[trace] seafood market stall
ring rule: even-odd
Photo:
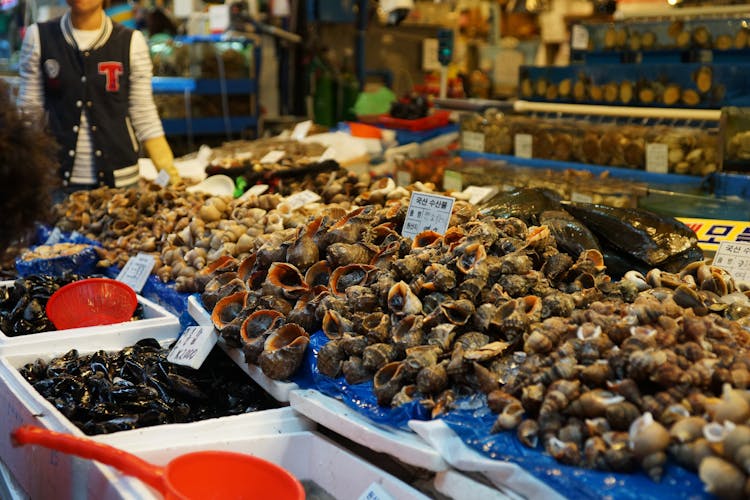
[[[744,460],[750,410],[747,400],[750,303],[747,285],[705,256],[695,231],[677,219],[638,208],[612,184],[588,201],[570,195],[593,181],[579,175],[557,175],[570,185],[554,193],[545,188],[554,175],[509,192],[499,189],[473,200],[461,190],[441,191],[432,180],[409,182],[349,172],[331,160],[320,160],[322,146],[285,140],[229,143],[214,152],[207,169],[247,183],[236,195],[212,195],[185,183],[164,187],[145,180],[132,189],[101,188],[75,192],[56,207],[55,228],[41,234],[31,261],[52,262],[52,240],[71,243],[73,269],[116,276],[139,253],[154,261],[140,300],[146,318],[78,334],[48,331],[37,312],[61,279],[52,265],[42,267],[50,276],[38,278],[31,273],[8,284],[2,332],[40,326],[37,342],[8,341],[0,347],[0,380],[9,413],[3,433],[25,423],[117,446],[160,465],[189,450],[214,449],[249,452],[269,459],[337,499],[362,495],[375,483],[394,498],[453,497],[536,497],[689,498],[742,496],[748,472]],[[0,447],[0,457],[25,493],[37,498],[58,490],[91,497],[128,498],[154,495],[143,484],[100,465],[29,446],[14,448],[7,442]],[[168,360],[173,341],[199,332],[217,345],[198,370]],[[477,173],[458,165],[466,159],[452,158],[440,165],[443,174],[455,168],[468,184],[477,184]],[[51,483],[34,482],[34,470],[50,472]],[[427,170],[418,158],[397,168]],[[283,156],[260,161],[283,149]],[[159,312],[170,322],[155,323]]]

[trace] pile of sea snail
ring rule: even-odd
[[[559,251],[546,225],[528,227],[522,220],[482,215],[472,206],[458,201],[446,234],[425,231],[412,239],[400,237],[407,201],[403,199],[350,210],[331,208],[297,228],[276,233],[243,260],[224,258],[217,262],[201,296],[225,342],[243,349],[248,363],[256,364],[272,379],[287,379],[297,371],[309,342],[309,333],[322,330],[330,340],[318,351],[318,371],[330,377],[344,376],[351,385],[371,379],[379,404],[390,407],[417,400],[428,407],[434,417],[450,409],[457,396],[472,391],[485,393],[490,408],[499,414],[493,431],[514,430],[524,445],[543,448],[562,463],[615,471],[630,471],[641,465],[655,481],[660,479],[668,451],[683,465],[698,470],[710,491],[725,497],[750,493],[746,483],[750,468],[750,428],[743,425],[750,417],[750,355],[750,301],[726,272],[701,262],[690,263],[679,274],[652,270],[646,276],[633,271],[616,283],[606,274],[601,252],[587,249],[575,257]]]
[[[320,204],[305,205],[304,210],[294,210],[277,192],[237,199],[187,192],[184,185],[166,188],[150,183],[129,189],[102,188],[75,192],[56,208],[58,219],[56,226],[65,231],[77,231],[100,242],[104,247],[100,267],[123,266],[129,258],[140,252],[153,255],[156,262],[153,272],[164,282],[175,281],[177,291],[199,291],[201,287],[201,271],[210,263],[226,255],[242,259],[256,249],[263,239],[258,237],[303,224],[309,215],[320,210]],[[284,182],[283,191],[310,190],[321,196],[321,202],[349,208],[352,200],[363,193],[377,193],[377,188],[353,174],[336,171]]]

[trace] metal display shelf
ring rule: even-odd
[[[259,119],[255,116],[234,116],[227,119],[223,117],[201,118],[183,119],[179,118],[173,119],[163,119],[162,122],[166,134],[184,135],[199,134],[206,135],[226,133],[228,131],[241,131],[250,128],[256,128]]]
[[[152,90],[156,94],[188,92],[192,94],[207,95],[221,95],[222,93],[233,94],[241,94],[246,93],[251,94],[257,92],[257,81],[253,79],[229,79],[225,80],[217,79],[201,79],[178,77],[153,77],[152,82]]]

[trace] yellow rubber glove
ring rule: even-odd
[[[174,159],[172,151],[164,136],[160,136],[144,141],[144,146],[148,155],[151,159],[157,171],[165,170],[168,174],[172,184],[176,184],[180,182],[180,176],[174,164]]]

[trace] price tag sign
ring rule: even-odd
[[[654,173],[668,173],[668,148],[667,144],[659,143],[647,143],[645,152],[646,156],[646,171]]]
[[[209,28],[212,33],[217,33],[226,31],[230,24],[230,11],[228,3],[221,5],[213,5],[209,6],[208,15],[209,13]]]
[[[290,195],[285,199],[290,205],[293,209],[297,209],[307,204],[319,201],[321,199],[319,195],[309,190],[304,190],[304,191]]]
[[[167,356],[167,360],[172,363],[190,367],[194,369],[199,369],[207,357],[218,340],[218,336],[214,331],[214,327],[198,326],[193,326],[187,328],[179,338]]]
[[[532,158],[533,148],[532,149],[533,141],[533,137],[529,134],[515,134],[514,139],[514,144],[515,156],[521,158]]]
[[[575,192],[571,192],[571,201],[575,202],[584,203],[593,203],[593,197],[589,195],[583,193],[577,192],[573,191]]]
[[[473,204],[477,204],[493,196],[498,193],[498,188],[493,186],[469,186],[462,192],[469,197],[469,202]]]
[[[401,186],[404,187],[410,185],[412,181],[410,172],[406,171],[396,171],[396,180],[397,186]]]
[[[359,496],[358,500],[393,500],[393,498],[381,485],[376,482],[374,482]]]
[[[403,225],[402,234],[405,237],[413,238],[422,231],[431,230],[441,234],[444,234],[448,227],[455,198],[430,193],[412,192],[406,218]]]
[[[582,25],[577,24],[572,27],[571,38],[571,48],[575,50],[587,50],[589,46],[589,33],[587,29]]]
[[[719,247],[713,259],[713,265],[721,268],[730,273],[736,282],[750,282],[750,243],[746,242],[735,242],[723,241],[719,243]]]
[[[144,253],[140,253],[135,256],[130,258],[118,275],[116,279],[128,285],[136,291],[136,293],[140,293],[155,264],[154,256]]]
[[[443,180],[443,191],[455,191],[457,192],[463,190],[462,181],[463,183],[462,175],[458,172],[451,170],[445,170]]]
[[[300,141],[306,137],[312,125],[312,120],[308,120],[296,124],[291,134],[292,139]]]
[[[467,151],[484,152],[485,148],[485,137],[483,133],[478,132],[464,131],[461,136],[462,149]]]
[[[270,164],[279,162],[285,155],[285,151],[271,151],[265,155],[260,161],[263,164]]]
[[[162,169],[154,180],[154,183],[162,187],[162,188],[166,187],[169,183],[170,181],[170,177],[167,171]]]

